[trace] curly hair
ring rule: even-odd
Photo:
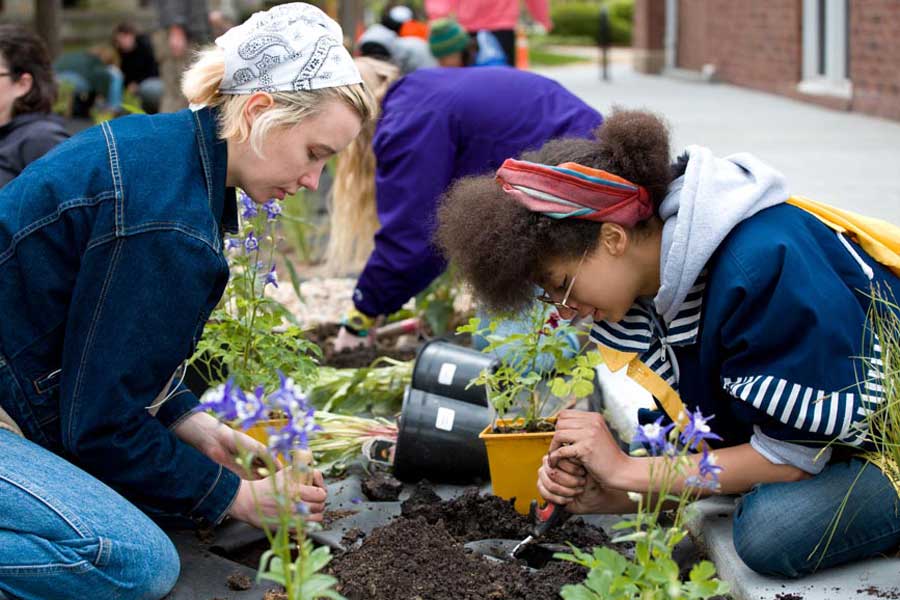
[[[42,39],[34,33],[18,25],[0,25],[0,53],[9,70],[14,81],[19,80],[26,73],[31,75],[32,85],[28,93],[16,99],[12,107],[13,116],[31,113],[49,113],[56,98],[57,90],[48,50]]]
[[[461,278],[471,286],[476,296],[488,309],[502,311],[522,309],[534,300],[534,284],[543,280],[552,261],[577,258],[598,246],[601,223],[577,219],[558,220],[526,209],[505,193],[492,175],[460,179],[444,196],[439,207],[435,241],[451,264],[455,265]],[[613,173],[647,189],[653,202],[655,215],[672,179],[668,128],[660,117],[644,111],[616,110],[595,132],[596,139],[561,139],[550,141],[539,150],[523,154],[522,160],[551,165],[572,162]]]

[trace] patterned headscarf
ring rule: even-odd
[[[605,171],[591,168],[575,163],[562,163],[558,167],[507,158],[495,176],[505,192],[530,211],[539,212],[555,219],[576,218],[600,222],[608,222],[631,227],[653,215],[653,207],[648,191],[643,187]]]
[[[257,91],[276,92],[289,92],[342,86],[361,82],[361,78],[350,54],[343,45],[343,34],[339,25],[318,8],[309,4],[297,2],[276,6],[267,11],[255,13],[244,23],[231,29],[215,40],[225,53],[225,74],[219,89],[220,93],[233,95],[250,94]]]

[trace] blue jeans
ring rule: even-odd
[[[739,556],[751,569],[765,575],[793,578],[802,577],[821,569],[875,556],[895,550],[900,542],[900,499],[889,481],[876,467],[859,459],[829,464],[820,474],[800,482],[760,484],[742,497],[735,513],[733,528],[734,545]],[[852,484],[853,488],[832,539],[827,543],[829,528]]]
[[[171,541],[150,519],[110,488],[70,463],[35,444],[5,430],[0,430],[0,582],[0,597],[31,600],[52,598],[58,600],[90,598],[94,600],[119,599],[159,600],[172,589],[179,574],[179,558]]]

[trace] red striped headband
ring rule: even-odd
[[[647,189],[608,172],[569,162],[554,166],[510,159],[506,159],[495,175],[504,191],[529,210],[542,213],[554,219],[576,218],[600,222],[609,222],[631,227],[653,215],[653,206]]]

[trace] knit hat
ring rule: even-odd
[[[468,46],[470,42],[470,37],[462,27],[455,19],[449,18],[443,18],[433,22],[430,27],[429,42],[430,50],[435,57],[439,58],[465,50]]]

